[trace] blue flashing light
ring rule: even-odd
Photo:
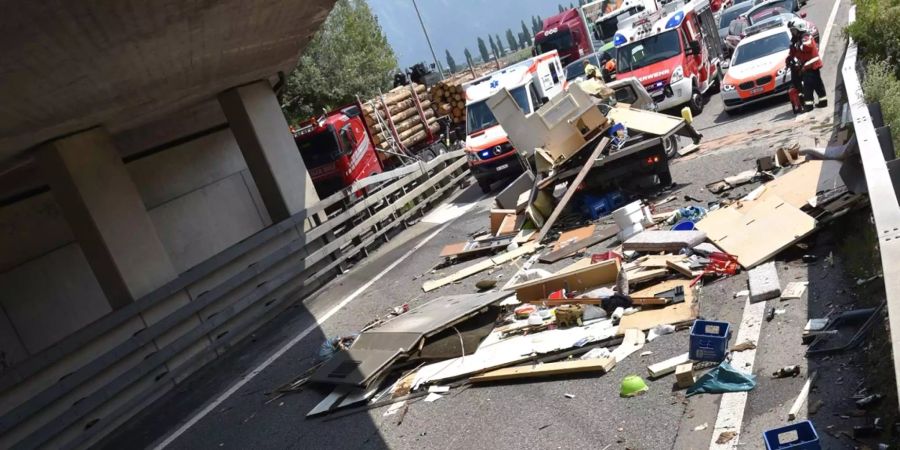
[[[617,47],[623,45],[627,42],[627,40],[624,35],[620,33],[616,33],[614,36],[613,41],[613,45]]]
[[[680,11],[675,14],[668,20],[666,24],[665,29],[671,29],[676,27],[680,25],[684,18],[684,11]]]
[[[491,151],[489,150],[483,150],[479,152],[479,155],[481,159],[489,159],[491,156]]]

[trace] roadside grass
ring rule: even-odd
[[[863,85],[864,96],[867,103],[878,102],[881,107],[885,124],[890,127],[896,156],[900,158],[900,81],[895,73],[896,67],[883,60],[877,60],[867,63]]]

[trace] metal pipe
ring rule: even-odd
[[[434,61],[439,72],[441,80],[444,80],[444,74],[442,66],[437,58],[433,48],[426,28],[423,21],[419,10],[417,5],[416,0],[412,0],[413,5],[415,10],[421,26],[423,30],[427,44],[428,45]]]

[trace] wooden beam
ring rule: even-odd
[[[588,372],[600,372],[605,373],[611,370],[615,366],[616,362],[614,358],[598,358],[600,359],[576,360],[570,360],[559,362],[504,368],[491,371],[470,378],[469,381],[476,383],[506,380],[512,379],[542,377]]]
[[[667,261],[667,267],[690,279],[693,279],[693,273],[689,266],[683,262]]]
[[[658,363],[647,366],[647,368],[651,378],[657,378],[666,375],[675,371],[677,366],[690,362],[689,353],[685,353]]]
[[[804,384],[798,396],[789,411],[788,416],[788,420],[795,420],[803,405],[807,400],[812,383],[814,382],[817,376],[817,372],[813,372],[808,378]]]
[[[519,257],[535,252],[541,246],[533,242],[524,244],[517,249],[507,252],[501,254],[462,269],[446,277],[436,280],[430,280],[425,282],[422,287],[423,291],[427,292],[462,279],[488,269],[495,266],[512,260]]]
[[[602,229],[589,237],[575,242],[543,255],[539,258],[541,263],[554,263],[575,253],[582,249],[590,247],[613,237],[616,236],[619,230],[617,226],[613,225]]]
[[[628,280],[629,284],[637,284],[652,280],[663,277],[669,274],[667,269],[654,269],[652,270],[644,270],[639,272],[633,273],[628,275]]]
[[[541,228],[537,241],[540,242],[546,235],[552,227],[560,214],[572,197],[577,189],[593,166],[594,161],[601,155],[602,151],[606,148],[610,141],[609,137],[603,137],[591,154],[573,181],[569,185],[567,190],[552,212],[550,217],[545,222]]]

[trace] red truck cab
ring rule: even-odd
[[[297,147],[312,178],[319,197],[324,198],[368,176],[380,173],[384,170],[380,162],[371,138],[365,124],[358,104],[352,104],[299,124],[294,135]]]
[[[560,59],[564,65],[579,59],[583,56],[594,52],[592,38],[579,8],[573,8],[544,20],[543,28],[535,35],[533,54],[538,55],[554,50],[558,52]]]

